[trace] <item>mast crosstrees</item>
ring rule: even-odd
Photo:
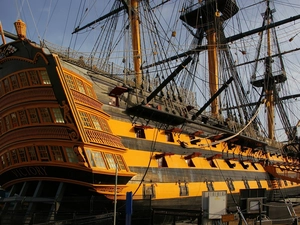
[[[220,40],[220,34],[219,29],[222,29],[222,23],[226,20],[230,18],[238,12],[238,8],[235,1],[229,0],[224,1],[203,1],[203,4],[193,5],[185,9],[183,13],[180,18],[190,26],[199,29],[203,29],[206,33],[208,42],[207,44],[209,69],[208,67],[209,79],[210,96],[212,97],[217,93],[219,84],[219,78],[218,55],[217,53]],[[215,98],[211,103],[211,114],[215,116],[219,115],[219,107],[220,109],[218,98]]]

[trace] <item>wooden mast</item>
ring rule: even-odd
[[[217,34],[215,28],[210,28],[210,29],[206,31],[207,35],[208,45],[208,51],[209,71],[209,79],[210,95],[212,96],[217,92],[219,80],[218,79],[218,66],[217,47],[217,37],[216,39]],[[218,102],[218,98],[217,98],[212,101],[211,106],[211,114],[217,116],[219,109]]]
[[[268,133],[269,139],[270,139],[274,140],[275,138],[274,129],[275,131],[274,114],[274,94],[273,92],[274,84],[272,80],[272,74],[271,57],[272,53],[271,52],[271,29],[267,29],[267,49],[266,70],[265,74],[266,78],[266,101],[267,115],[268,129]],[[269,0],[267,0],[267,9],[265,14],[265,18],[268,26],[271,22],[271,10],[269,6]]]
[[[139,22],[139,13],[138,8],[139,4],[139,0],[130,0],[129,10],[128,11],[130,19],[131,25],[132,42],[133,54],[133,59],[135,75],[136,82],[135,80],[136,86],[137,88],[141,88],[142,82],[142,78],[141,61],[142,63],[141,54],[140,31]]]
[[[236,4],[235,0],[208,0],[206,1],[199,1],[199,4],[193,5],[187,8],[184,13],[179,18],[192,27],[197,29],[201,28],[206,32],[207,38],[208,61],[209,83],[210,92],[211,100],[211,115],[217,117],[219,113],[219,100],[216,96],[219,86],[219,67],[217,50],[218,44],[218,33],[219,29],[223,29],[221,24],[233,16],[237,13],[239,9]],[[200,51],[203,46],[198,46],[197,52]]]
[[[282,54],[280,51],[278,41],[276,37],[277,36],[271,37],[273,25],[273,10],[270,9],[270,1],[266,0],[267,7],[265,12],[263,16],[263,25],[262,27],[266,34],[266,42],[267,54],[264,58],[265,68],[264,74],[262,78],[256,79],[256,77],[251,81],[252,85],[263,88],[265,95],[265,101],[267,128],[267,135],[270,140],[275,140],[275,101],[282,100],[286,97],[280,99],[276,91],[276,84],[285,82],[287,80],[282,58]],[[284,111],[285,111],[281,104],[276,104],[281,113],[281,122],[283,123],[285,131],[290,141],[294,139],[294,135],[290,128],[291,126]],[[273,72],[272,65],[275,57],[279,57],[280,69],[274,73]],[[278,53],[273,55],[272,54],[272,50],[271,41],[275,41]],[[258,48],[260,51],[263,38],[263,31],[260,35],[259,46]],[[284,20],[286,21],[280,21],[276,25],[283,24],[290,21]],[[256,66],[254,67],[257,68],[257,64],[260,58],[255,59]],[[295,16],[293,19],[297,19]],[[257,53],[257,58],[259,55]]]
[[[6,42],[4,34],[4,31],[3,30],[1,20],[0,23],[0,33],[2,40],[2,42],[5,46]]]

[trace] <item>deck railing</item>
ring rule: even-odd
[[[125,69],[112,62],[110,62],[106,59],[97,58],[90,55],[90,53],[79,52],[69,48],[59,46],[45,40],[41,43],[42,47],[47,47],[50,51],[51,52],[56,54],[63,59],[77,64],[85,68],[93,71],[111,75],[120,79],[124,79],[124,73]]]

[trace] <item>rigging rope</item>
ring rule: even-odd
[[[36,31],[38,35],[39,40],[41,40],[40,34],[39,34],[38,30],[34,17],[29,3],[28,0],[27,0],[27,4],[32,18]]]
[[[222,142],[225,142],[239,135],[251,124],[258,114],[261,108],[264,104],[264,102],[261,102],[261,103],[257,110],[253,116],[249,121],[240,131],[233,135],[224,139],[216,141],[212,143],[204,145],[201,145],[201,147],[207,147],[212,146],[218,144]]]

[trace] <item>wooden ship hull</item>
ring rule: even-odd
[[[248,193],[246,197],[262,197],[264,202],[276,200],[279,190],[285,196],[294,196],[299,194],[299,161],[281,154],[282,145],[269,139],[256,139],[251,129],[239,133],[235,132],[236,124],[203,116],[196,119],[190,119],[195,111],[187,105],[166,104],[162,98],[154,98],[141,105],[143,99],[152,97],[150,91],[142,91],[123,85],[121,80],[102,68],[89,67],[82,59],[75,59],[47,47],[47,45],[39,46],[18,33],[18,40],[0,46],[1,57],[0,62],[0,125],[1,129],[0,150],[0,184],[5,192],[0,200],[2,222],[9,220],[16,223],[44,222],[69,218],[73,218],[75,212],[82,216],[111,212],[116,200],[119,210],[123,212],[127,193],[133,193],[133,211],[149,214],[154,208],[196,210],[201,211],[203,193],[217,192],[221,197],[225,192],[228,212],[234,212],[241,201],[241,191]]]

